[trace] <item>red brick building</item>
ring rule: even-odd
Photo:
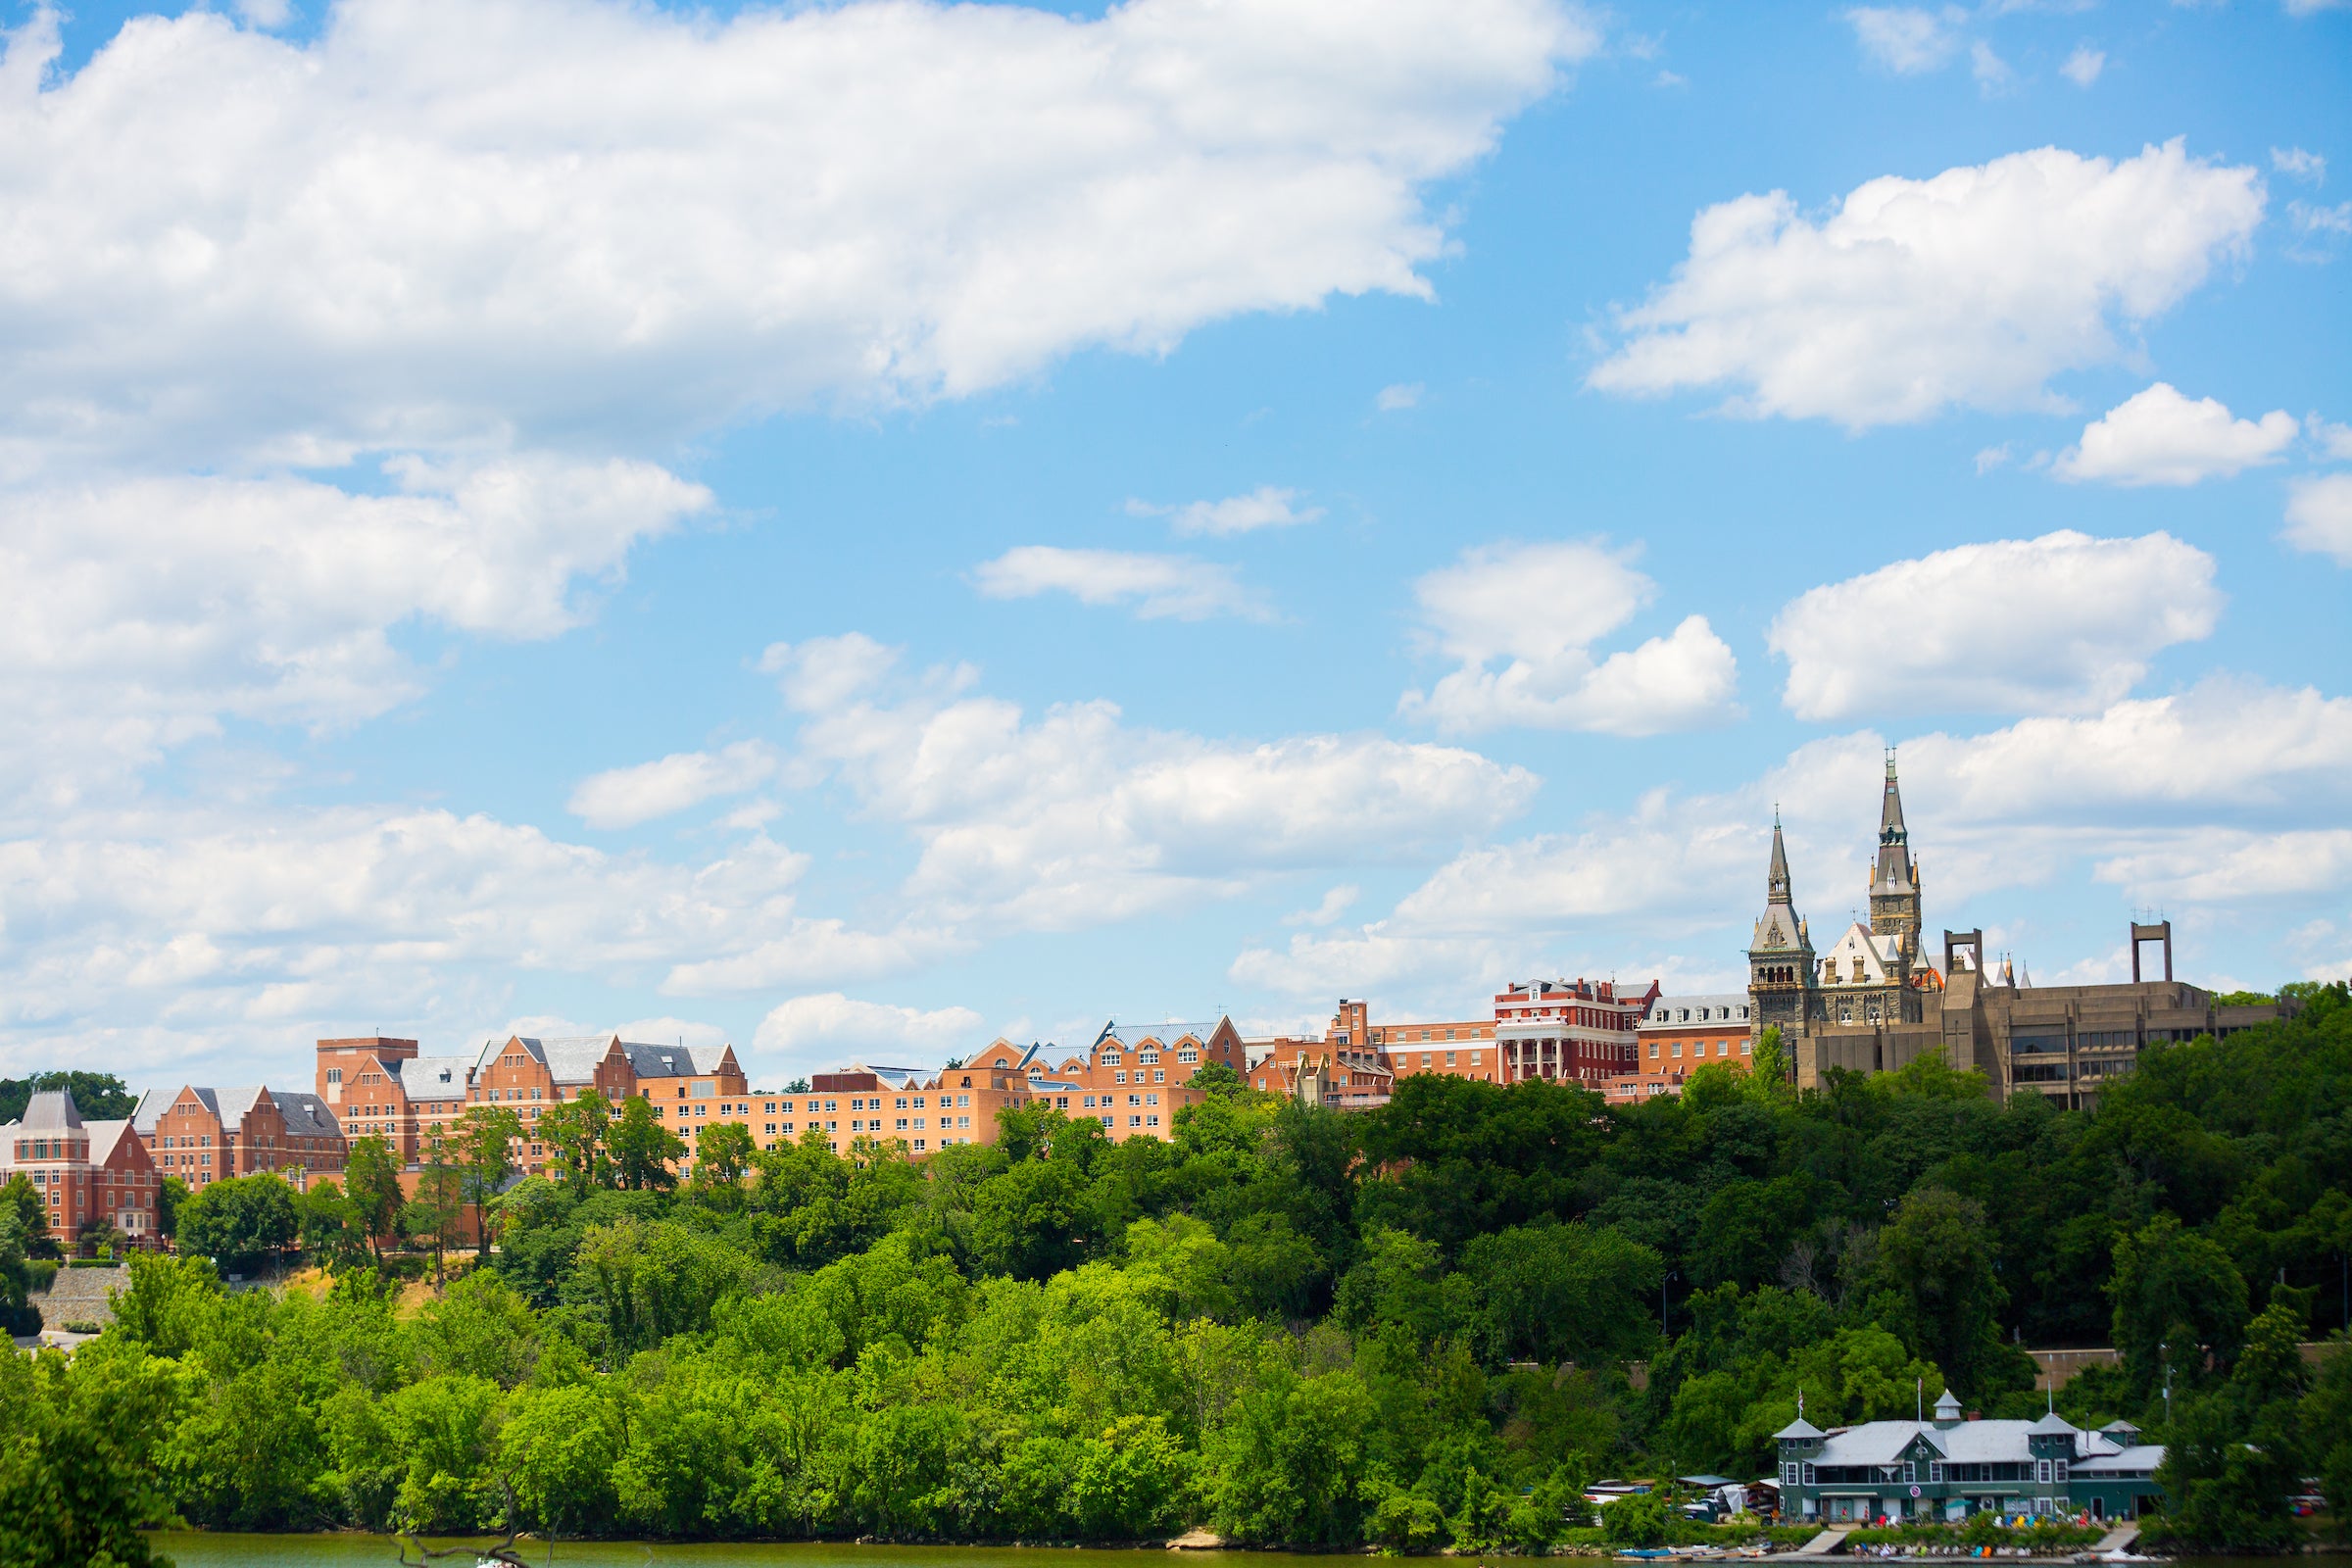
[[[160,1180],[145,1147],[128,1120],[83,1122],[69,1091],[47,1091],[34,1094],[22,1119],[0,1127],[0,1184],[21,1173],[42,1197],[49,1229],[62,1245],[70,1248],[81,1226],[93,1219],[109,1220],[131,1244],[151,1249],[162,1245],[156,1210]]]
[[[1496,1045],[1502,1055],[1504,1083],[1536,1078],[1604,1089],[1609,1080],[1636,1069],[1639,1023],[1660,992],[1654,980],[1639,991],[1609,982],[1577,978],[1516,983],[1494,998]]]
[[[279,1173],[299,1189],[319,1177],[340,1175],[347,1160],[343,1131],[330,1108],[315,1094],[257,1086],[222,1088],[184,1086],[175,1093],[149,1092],[134,1110],[132,1123],[155,1167],[195,1189],[216,1180],[267,1171]]]
[[[1752,1065],[1751,1003],[1746,993],[1656,996],[1639,1023],[1639,1070],[1610,1084],[1607,1093],[1612,1102],[1629,1102],[1678,1093],[1690,1072],[1702,1065],[1723,1064],[1743,1072]]]

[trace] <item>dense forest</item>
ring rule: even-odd
[[[2092,1112],[1988,1099],[1979,1078],[1931,1061],[1796,1095],[1768,1038],[1753,1075],[1702,1069],[1680,1097],[1615,1108],[1578,1087],[1406,1077],[1387,1107],[1345,1116],[1255,1094],[1228,1075],[1160,1144],[1032,1108],[1005,1114],[998,1141],[911,1161],[888,1147],[838,1158],[816,1141],[711,1161],[683,1186],[583,1148],[564,1180],[526,1179],[496,1202],[494,1251],[443,1246],[444,1285],[378,1250],[397,1220],[357,1156],[347,1193],[219,1184],[180,1216],[263,1247],[288,1226],[328,1276],[318,1290],[225,1292],[202,1256],[138,1260],[113,1329],[71,1358],[12,1356],[0,1370],[0,1559],[141,1561],[121,1522],[174,1513],[205,1528],[460,1530],[514,1521],[548,1535],[1104,1541],[1167,1536],[1198,1525],[1248,1543],[1543,1548],[1571,1531],[1584,1485],[1602,1476],[1766,1472],[1800,1387],[1819,1425],[1909,1414],[1947,1386],[1986,1415],[2039,1413],[2025,1346],[2116,1345],[2123,1364],[2076,1378],[2057,1402],[2080,1425],[2128,1415],[2171,1446],[2169,1530],[2182,1542],[2264,1547],[2294,1539],[2283,1499],[2310,1474],[2352,1495],[2352,1355],[2296,1353],[2343,1324],[2352,1214],[2352,1004],[2342,986],[2311,988],[2301,1016],[2220,1041],[2153,1046]]]

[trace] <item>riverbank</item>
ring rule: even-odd
[[[517,1552],[529,1562],[554,1568],[1137,1568],[1137,1552],[1163,1550],[1162,1546],[908,1545],[845,1543],[690,1543],[624,1541],[523,1542]],[[384,1568],[399,1562],[399,1544],[391,1538],[353,1532],[301,1535],[258,1535],[201,1532],[162,1532],[150,1539],[179,1568]],[[1306,1568],[1335,1555],[1216,1547],[1183,1552],[1184,1568]],[[1759,1560],[1778,1565],[1853,1564],[1855,1557],[1786,1551]],[[2300,1568],[2352,1568],[2352,1552],[2309,1552],[2294,1558]],[[2163,1559],[2175,1568],[2243,1568],[2246,1559],[2199,1556]],[[2091,1553],[2000,1560],[2021,1565],[2097,1562]],[[1649,1561],[1740,1561],[1739,1554],[1718,1549],[1706,1556],[1684,1556]],[[1598,1548],[1554,1552],[1555,1556],[1626,1561]],[[1945,1558],[1897,1557],[1884,1561],[1951,1561]],[[433,1539],[429,1545],[463,1544],[457,1540]],[[472,1537],[465,1540],[480,1545],[496,1538]],[[455,1558],[459,1568],[473,1568],[465,1558]],[[1472,1554],[1457,1561],[1486,1561]]]

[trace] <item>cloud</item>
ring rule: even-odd
[[[760,740],[738,742],[717,752],[675,753],[651,762],[600,772],[583,781],[575,790],[566,808],[593,827],[607,829],[624,828],[688,808],[715,797],[743,793],[774,775],[778,764],[773,749]]]
[[[1905,738],[1899,760],[1914,850],[1932,869],[1935,899],[1950,906],[1999,889],[2045,881],[2078,863],[2140,896],[2195,903],[2306,898],[2352,887],[2352,860],[2337,823],[2352,809],[2352,699],[2214,678],[2180,695],[2124,701],[2083,716],[2036,716],[1983,735],[1936,732]],[[1714,794],[1647,791],[1628,813],[1596,813],[1577,829],[1466,848],[1399,901],[1389,916],[1350,930],[1295,934],[1284,948],[1247,947],[1231,965],[1232,978],[1291,995],[1351,994],[1433,979],[1522,973],[1567,946],[1621,956],[1641,944],[1659,954],[1658,968],[1708,969],[1745,938],[1743,919],[1758,902],[1775,805],[1786,813],[1798,909],[1831,924],[1840,888],[1859,886],[1876,832],[1884,734],[1865,731],[1809,742],[1758,777]]]
[[[1491,151],[1504,122],[1600,47],[1595,26],[1550,0],[1401,0],[1259,9],[1142,0],[1089,22],[1035,8],[879,3],[746,9],[722,20],[603,0],[344,0],[308,41],[273,38],[202,8],[135,21],[77,71],[61,72],[58,18],[41,10],[11,35],[0,84],[0,197],[18,239],[0,282],[0,441],[20,463],[80,454],[336,464],[358,450],[435,450],[502,432],[530,445],[560,434],[638,447],[780,406],[918,402],[1006,384],[1085,346],[1160,354],[1204,321],[1377,291],[1427,297],[1421,270],[1448,242],[1422,193]]]
[[[982,1015],[960,1004],[931,1010],[853,999],[838,991],[791,998],[770,1010],[759,1026],[754,1045],[763,1055],[782,1058],[797,1068],[819,1068],[843,1064],[856,1057],[879,1065],[929,1065],[964,1047],[975,1049],[987,1043],[979,1037]]]
[[[1672,633],[1596,662],[1591,647],[1655,598],[1655,583],[1630,565],[1632,554],[1592,542],[1484,546],[1466,552],[1456,564],[1425,575],[1414,584],[1424,635],[1433,648],[1461,665],[1427,692],[1408,691],[1399,702],[1400,713],[1433,722],[1449,733],[1517,725],[1644,736],[1721,722],[1735,712],[1736,660],[1702,615],[1688,615]]]
[[[1803,720],[1834,720],[1867,713],[2079,711],[2111,704],[2137,682],[2158,650],[2211,635],[2223,603],[2211,556],[2165,533],[2114,540],[2064,530],[2033,539],[1964,545],[1810,590],[1783,608],[1768,630],[1767,644],[1789,664],[1784,704]]]
[[[1946,19],[1925,9],[1904,7],[1856,7],[1843,13],[1865,56],[1878,66],[1898,74],[1919,74],[1936,70],[1950,58],[1959,41]]]
[[[1023,545],[974,569],[974,584],[984,596],[996,599],[1034,598],[1050,592],[1067,593],[1089,606],[1128,606],[1142,619],[1171,618],[1194,621],[1227,615],[1265,620],[1274,613],[1261,595],[1242,585],[1232,567],[1183,556]]]
[[[2352,566],[2352,473],[2336,473],[2298,481],[2291,487],[2282,538],[2298,550],[2328,556],[2340,565]]]
[[[2208,478],[2232,476],[2246,467],[2277,462],[2299,433],[2299,421],[2285,411],[2275,411],[2256,420],[2233,419],[2227,406],[2212,398],[2192,401],[2160,380],[2085,426],[2079,447],[2070,448],[2057,458],[2051,468],[2063,480],[2099,480],[2127,486],[2161,485],[2187,486]]]
[[[394,646],[393,631],[416,620],[491,638],[549,638],[582,621],[592,607],[580,584],[616,578],[631,548],[710,508],[710,492],[646,464],[515,456],[468,467],[405,459],[388,466],[392,493],[368,496],[300,479],[131,478],[0,493],[0,575],[11,584],[12,611],[0,632],[0,687],[16,716],[18,741],[0,746],[0,762],[53,803],[84,798],[102,779],[153,762],[168,748],[219,733],[223,717],[335,728],[376,715],[417,694],[423,676]]]
[[[2135,897],[2196,906],[2330,894],[2352,884],[2352,828],[2258,833],[2225,828],[2179,838],[2151,850],[2122,853],[2097,864],[2097,879],[2120,885]]]
[[[836,688],[831,706],[808,706],[798,747],[805,764],[848,785],[867,817],[904,826],[921,850],[902,895],[939,919],[1054,930],[1090,925],[1187,901],[1234,895],[1271,873],[1413,856],[1494,827],[1522,810],[1538,787],[1534,775],[1456,748],[1400,743],[1376,735],[1300,735],[1255,745],[1127,726],[1109,702],[1059,704],[1032,720],[1015,704],[968,693],[969,670],[933,671],[904,691]],[[770,655],[788,681],[802,664],[832,657],[824,645]]]
[[[2307,434],[2328,458],[2339,461],[2352,461],[2352,425],[2332,423],[2314,414],[2306,419]]]
[[[1416,407],[1421,400],[1425,389],[1423,382],[1396,383],[1383,387],[1375,399],[1376,411],[1385,413],[1404,411]]]
[[[1178,507],[1157,506],[1132,499],[1125,508],[1131,515],[1173,516],[1173,530],[1180,535],[1225,537],[1272,527],[1296,526],[1315,520],[1325,514],[1320,507],[1298,508],[1294,505],[1298,493],[1295,489],[1262,486],[1253,492],[1217,501],[1198,501]]]
[[[2317,186],[2326,181],[2327,158],[2301,148],[2281,149],[2274,147],[2271,151],[2271,164],[2276,172]]]
[[[1924,419],[1953,406],[1997,410],[2063,407],[2045,384],[2052,375],[2120,359],[2117,327],[2134,328],[2167,311],[2205,279],[2217,262],[2244,255],[2266,200],[2257,172],[2192,160],[2179,139],[2118,163],[2046,147],[1915,180],[1889,175],[1860,185],[1819,221],[1804,216],[1786,192],[1746,196],[1703,210],[1693,221],[1690,257],[1644,304],[1619,313],[1627,341],[1591,372],[1590,385],[1635,395],[1733,384],[1729,413],[1832,419],[1851,429]]]
[[[1354,884],[1340,884],[1328,890],[1316,907],[1285,915],[1283,924],[1290,925],[1326,926],[1337,920],[1358,898],[1360,891]]]
[[[861,979],[951,951],[952,944],[921,932],[868,933],[801,912],[795,895],[807,858],[757,834],[699,865],[604,853],[485,815],[375,805],[316,808],[273,803],[240,807],[152,805],[70,813],[38,835],[0,842],[0,913],[11,939],[0,968],[0,1023],[15,1046],[121,1032],[130,1050],[165,1052],[175,1032],[187,1057],[218,1051],[279,1052],[306,1023],[333,1032],[395,1019],[469,1029],[512,1010],[499,1001],[515,973],[587,974],[692,995],[724,988],[703,976],[787,949],[795,961],[766,965],[807,985]]]
[[[2060,66],[2060,73],[2080,87],[2086,89],[2095,83],[2103,72],[2106,60],[2103,52],[2085,44],[2077,47]]]
[[[1981,91],[1986,97],[1996,96],[2011,89],[2015,83],[2015,72],[1984,40],[1976,40],[1971,47],[1971,70]]]

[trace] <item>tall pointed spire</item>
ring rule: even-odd
[[[1790,904],[1792,900],[1789,874],[1779,811],[1776,805],[1771,856],[1768,873],[1768,904]]]
[[[1885,778],[1878,856],[1872,878],[1872,893],[1881,896],[1910,893],[1917,891],[1917,878],[1911,857],[1899,791],[1894,749],[1886,752]]]

